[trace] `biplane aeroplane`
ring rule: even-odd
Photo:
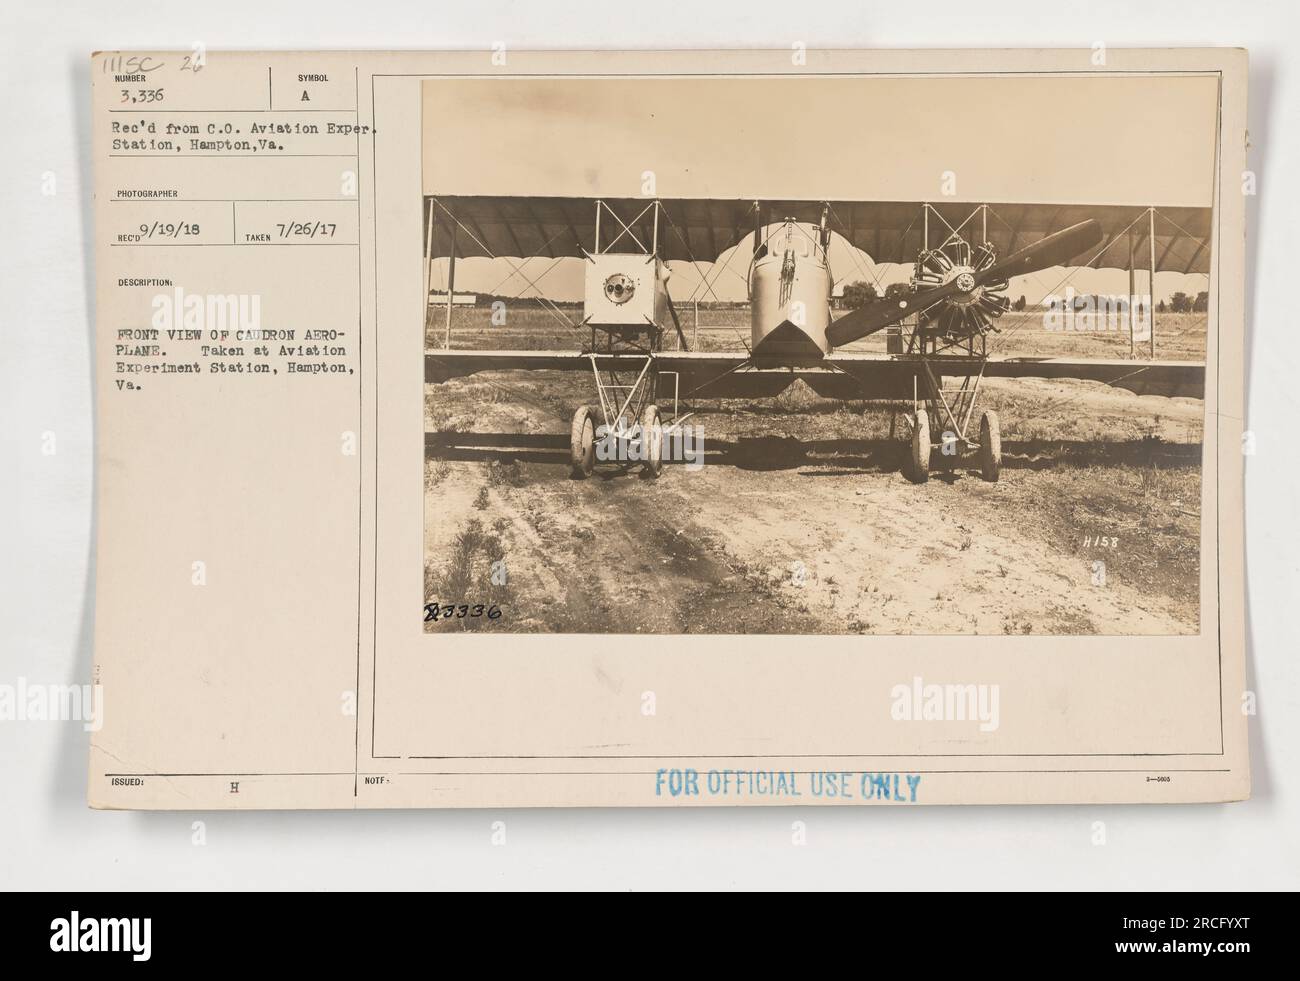
[[[1143,394],[1204,397],[1204,363],[1155,361],[1153,309],[1150,357],[1144,360],[1001,357],[990,341],[1008,304],[1008,279],[1057,266],[1124,267],[1117,244],[1126,242],[1131,287],[1136,255],[1146,254],[1152,284],[1156,271],[1208,271],[1209,208],[836,202],[433,196],[426,198],[426,271],[435,259],[448,259],[446,350],[426,352],[425,381],[433,384],[483,371],[522,370],[591,371],[597,406],[579,405],[571,418],[570,457],[574,476],[589,476],[596,462],[595,441],[605,436],[644,441],[637,456],[650,477],[662,469],[662,436],[683,422],[678,404],[687,398],[774,397],[799,378],[821,397],[906,403],[911,450],[906,473],[917,483],[927,479],[936,445],[950,464],[963,453],[975,453],[983,478],[995,482],[1001,465],[1000,425],[994,411],[975,412],[981,379],[1030,377],[1089,379]],[[573,351],[457,350],[449,344],[456,258],[577,257],[586,261],[582,328],[588,343]],[[712,261],[753,234],[747,281],[751,313],[750,338],[743,351],[693,351],[668,290],[669,261]],[[879,263],[913,263],[908,289],[832,319],[830,245],[835,233]],[[882,330],[888,332],[885,352],[844,350],[845,346]]]

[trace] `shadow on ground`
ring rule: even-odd
[[[839,471],[890,472],[899,470],[906,458],[906,445],[898,439],[843,439],[801,440],[794,437],[760,436],[735,439],[708,439],[705,445],[705,463],[747,470],[787,470],[810,466],[836,467]],[[1130,466],[1166,469],[1200,467],[1202,455],[1201,443],[1167,443],[1155,438],[1111,442],[1054,440],[1002,440],[1003,467],[1007,469],[1041,470],[1054,466]],[[427,458],[454,461],[510,461],[564,464],[569,460],[569,438],[561,434],[426,433],[425,448]],[[936,449],[931,466],[940,470],[944,461]]]

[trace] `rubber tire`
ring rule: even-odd
[[[595,462],[595,427],[590,408],[584,405],[579,407],[574,414],[571,426],[570,458],[572,478],[583,479],[592,473]]]
[[[911,470],[909,477],[914,483],[925,483],[929,476],[931,447],[928,414],[924,408],[916,409],[913,419],[913,429],[909,462]]]
[[[979,455],[981,475],[985,481],[996,482],[999,476],[1002,456],[999,419],[996,412],[989,410],[982,414],[980,425],[980,446]]]
[[[662,466],[662,441],[661,418],[656,404],[646,405],[641,418],[641,436],[645,457],[642,463],[642,471],[645,476],[652,479],[659,476]]]

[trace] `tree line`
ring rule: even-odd
[[[889,284],[882,294],[874,282],[856,281],[845,285],[838,305],[848,309],[858,309],[878,299],[894,300],[911,294],[910,285],[902,282]],[[1209,291],[1201,291],[1194,296],[1182,291],[1176,291],[1167,300],[1163,299],[1156,304],[1157,313],[1196,313],[1208,311]],[[1109,295],[1097,294],[1092,296],[1091,309],[1101,309],[1108,307],[1112,299]],[[1089,309],[1088,294],[1075,294],[1074,299],[1075,310]],[[1027,298],[1022,295],[1011,304],[1011,309],[1019,311],[1027,308]]]

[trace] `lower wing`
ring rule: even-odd
[[[781,364],[752,359],[748,352],[658,352],[651,354],[524,351],[441,351],[425,353],[425,383],[435,384],[481,372],[532,370],[641,372],[649,358],[660,376],[675,387],[677,397],[772,397],[800,378],[823,397],[846,399],[911,399],[928,366],[936,376],[958,377],[978,375],[999,378],[1081,379],[1099,382],[1140,394],[1204,398],[1205,364],[1196,362],[1016,357],[977,358],[958,356],[917,356],[851,352],[834,353],[823,358]]]

